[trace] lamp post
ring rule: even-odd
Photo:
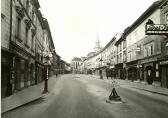
[[[44,65],[44,89],[42,93],[45,94],[43,93],[48,93],[49,91],[48,90],[48,86],[49,72],[49,68],[51,64],[50,62],[50,58],[52,58],[52,54],[47,52],[43,52],[44,63],[43,61]]]
[[[101,68],[100,70],[100,79],[103,79],[102,70]],[[102,61],[103,61],[101,57],[100,62],[101,62],[101,66],[102,68]]]

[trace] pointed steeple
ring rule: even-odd
[[[97,28],[97,33],[95,45],[94,50],[94,52],[99,52],[102,48],[101,49],[99,38],[98,30]]]

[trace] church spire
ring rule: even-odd
[[[94,50],[94,52],[97,52],[101,50],[101,48],[99,38],[98,30],[97,28],[97,33],[95,45]]]

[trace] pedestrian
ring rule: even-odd
[[[58,75],[58,74],[56,71],[56,79]]]

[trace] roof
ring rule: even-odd
[[[95,52],[89,52],[87,55],[87,57],[91,56],[95,54]]]
[[[129,35],[135,28],[139,26],[139,24],[140,24],[148,17],[157,9],[158,9],[160,5],[165,1],[163,0],[157,0],[159,1],[155,1],[142,15],[131,25],[125,33],[125,35]]]
[[[70,61],[82,61],[81,58],[75,57]]]

